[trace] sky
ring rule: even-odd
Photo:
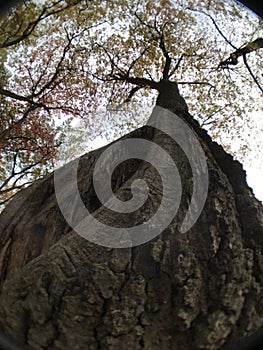
[[[263,152],[261,151],[263,148],[263,111],[251,111],[251,118],[253,121],[253,128],[247,127],[247,130],[244,130],[244,134],[249,144],[250,150],[247,155],[238,159],[242,163],[243,167],[247,174],[247,179],[248,185],[252,188],[253,192],[257,199],[263,202]],[[89,150],[98,148],[105,145],[109,142],[106,137],[100,136],[88,143],[88,148]],[[231,139],[231,148],[233,152],[238,149],[240,139]],[[235,33],[237,38],[239,37],[239,29],[241,33],[244,28],[238,28],[236,25],[235,29]],[[257,18],[255,14],[249,10],[247,11],[245,7],[244,9],[248,14],[252,18]],[[242,42],[242,35],[240,35],[240,42]],[[252,97],[258,98],[258,95],[254,97],[252,93]],[[223,31],[225,30],[223,27]]]
[[[263,151],[253,151],[253,149],[261,150],[263,147],[263,137],[262,133],[258,135],[258,134],[252,132],[249,138],[250,140],[252,151],[242,162],[245,170],[247,171],[247,177],[248,185],[252,188],[255,195],[259,200],[263,201]],[[98,148],[110,142],[105,136],[101,136],[93,140],[87,142],[87,151]],[[263,130],[263,112],[259,112],[251,117],[259,121],[257,125],[256,131]],[[233,150],[235,147],[235,143],[238,143],[238,140],[233,139],[232,142]],[[254,16],[250,10],[249,12],[249,16]],[[36,2],[40,2],[43,0],[33,0]],[[248,132],[252,131],[248,127]],[[237,32],[238,35],[238,28],[236,28]]]
[[[255,164],[250,168],[245,166],[245,169],[247,173],[247,180],[248,184],[253,190],[253,192],[257,199],[263,202],[263,174],[262,163],[260,164]]]

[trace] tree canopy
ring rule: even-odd
[[[75,143],[75,150],[71,149],[72,155],[76,155],[87,139],[106,133],[109,138],[117,137],[145,123],[149,115],[146,106],[152,106],[157,96],[159,81],[167,80],[176,82],[189,107],[190,112],[210,134],[241,157],[248,148],[249,128],[255,133],[257,119],[262,106],[262,23],[259,18],[250,16],[234,1],[208,0],[189,1],[121,0],[113,1],[58,0],[32,1],[22,3],[1,17],[0,36],[0,75],[0,97],[1,115],[0,138],[1,157],[0,162],[0,203],[5,203],[17,190],[51,170],[58,159],[68,158],[68,144]],[[232,138],[236,139],[235,146],[231,148]],[[260,149],[260,145],[251,145]]]

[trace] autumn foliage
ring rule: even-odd
[[[244,62],[232,67],[222,65],[234,50],[259,38],[262,32],[259,19],[251,19],[234,1],[227,8],[222,0],[203,1],[199,0],[194,2],[183,0],[179,2],[147,0],[88,1],[80,0],[47,0],[35,2],[28,1],[11,10],[1,18],[0,31],[0,75],[0,102],[1,114],[0,137],[1,158],[0,163],[0,204],[6,202],[17,190],[50,171],[65,150],[65,139],[70,140],[73,120],[78,119],[83,132],[94,137],[110,130],[114,137],[142,125],[147,118],[147,114],[139,112],[140,118],[130,114],[124,116],[114,112],[107,114],[110,106],[115,106],[111,111],[121,111],[117,107],[132,101],[137,106],[150,101],[154,103],[156,92],[152,87],[154,82],[161,81],[167,63],[167,79],[177,82],[191,112],[210,133],[228,147],[231,139],[238,136],[239,141],[238,154],[248,149],[248,143],[242,131],[245,125],[253,128],[252,111],[260,110],[259,100],[262,77],[260,73],[261,50],[253,50],[243,57]],[[76,149],[81,147],[76,143]]]

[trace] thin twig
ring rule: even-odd
[[[258,87],[263,94],[263,89],[254,75],[250,67],[247,62],[245,53],[243,56],[243,60],[246,67],[251,76]]]
[[[200,10],[196,10],[189,7],[187,7],[186,10],[191,10],[189,11],[201,13],[210,18],[219,34],[220,34],[229,45],[236,50],[238,48],[230,42],[220,29],[217,24],[213,17],[209,14],[204,11]]]

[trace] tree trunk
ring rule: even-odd
[[[180,172],[183,190],[181,204],[174,219],[160,235],[145,244],[120,249],[101,246],[90,242],[73,231],[61,214],[55,195],[53,173],[17,195],[0,216],[0,267],[2,287],[0,301],[0,327],[4,333],[33,349],[77,349],[81,350],[110,349],[143,349],[156,350],[206,349],[213,350],[232,345],[256,330],[262,325],[263,307],[262,283],[263,279],[262,238],[263,226],[263,208],[246,183],[246,176],[240,163],[236,161],[208,136],[191,117],[175,83],[163,82],[159,86],[158,105],[176,114],[195,131],[205,153],[209,174],[209,187],[205,206],[198,220],[185,234],[180,229],[188,208],[193,190],[192,174],[189,162],[177,143],[160,130],[146,125],[121,139],[141,138],[162,146],[176,162]],[[111,226],[124,227],[142,223],[156,212],[161,199],[162,183],[158,174],[148,162],[133,159],[121,163],[113,173],[112,182],[113,191],[119,199],[130,200],[130,185],[136,178],[144,178],[149,185],[149,196],[142,208],[131,214],[114,213],[103,206],[97,197],[92,182],[93,171],[97,159],[110,145],[81,157],[78,169],[78,187],[83,202],[96,218]],[[63,191],[69,208],[76,222],[82,218],[66,185]]]

